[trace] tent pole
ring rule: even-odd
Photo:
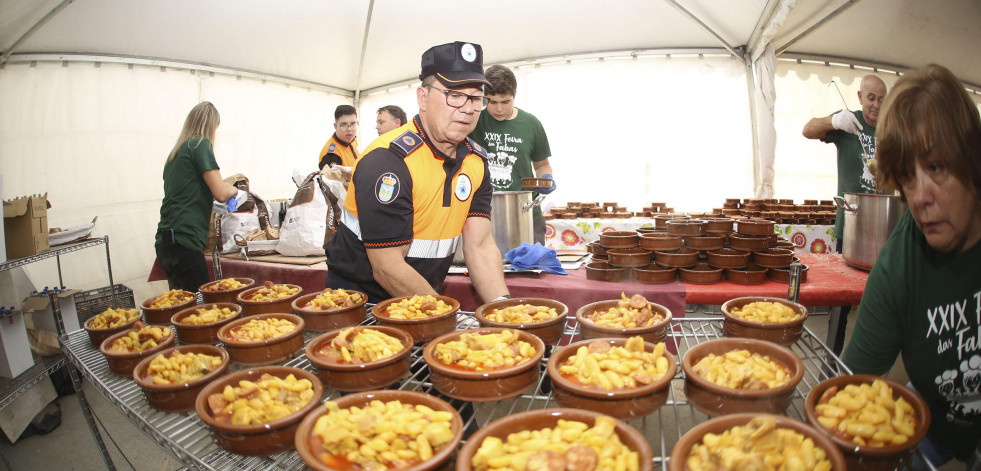
[[[742,54],[736,50],[736,48],[731,45],[724,39],[696,16],[686,9],[675,0],[664,0],[676,8],[704,29],[721,43],[725,49],[735,56],[742,57]]]
[[[792,39],[776,50],[775,54],[779,56],[796,43],[814,31],[858,2],[860,0],[848,0],[847,2],[839,7],[797,36]]]
[[[355,109],[360,109],[360,104],[361,85],[366,54],[366,46],[369,34],[373,10],[374,0],[370,0],[365,25],[362,43],[359,63],[359,67],[356,84],[354,92],[354,105]]]
[[[13,45],[0,56],[0,65],[6,63],[13,52],[17,50],[20,45],[28,39],[53,17],[59,13],[75,0],[62,0],[61,3],[56,6],[37,22],[31,28],[15,41]]]
[[[760,166],[759,132],[757,120],[758,110],[756,104],[755,92],[756,88],[755,83],[755,73],[751,54],[748,52],[742,56],[746,71],[747,88],[748,92],[752,141],[753,169],[753,198],[758,197],[757,193],[761,185]]]

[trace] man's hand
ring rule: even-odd
[[[542,179],[543,178],[551,180],[552,184],[550,188],[542,189],[538,189],[537,191],[542,194],[548,194],[554,191],[557,187],[554,178],[551,174],[546,174],[542,175]]]
[[[859,131],[863,129],[860,123],[852,111],[843,110],[832,115],[832,126],[836,129],[858,135]]]

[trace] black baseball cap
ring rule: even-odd
[[[442,82],[448,86],[454,87],[472,84],[479,84],[490,85],[483,73],[482,47],[476,43],[456,42],[435,46],[429,49],[422,55],[420,80],[433,74]]]

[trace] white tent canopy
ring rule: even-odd
[[[223,116],[215,150],[224,175],[240,172],[250,176],[253,190],[268,199],[292,196],[291,173],[309,171],[332,128],[334,106],[353,103],[360,109],[362,148],[376,135],[371,125],[377,107],[396,103],[413,115],[420,54],[428,47],[459,39],[483,45],[486,65],[500,63],[512,67],[518,76],[517,105],[539,116],[549,134],[558,189],[552,196],[556,201],[613,199],[638,208],[642,202],[667,200],[682,210],[705,210],[720,206],[723,198],[773,193],[780,198],[828,198],[835,188],[834,149],[799,137],[806,118],[830,114],[843,106],[837,92],[827,86],[834,79],[853,109],[860,76],[877,72],[890,87],[902,70],[935,62],[947,66],[974,91],[981,82],[981,64],[971,52],[981,38],[981,4],[975,0],[708,0],[424,1],[97,0],[0,0],[0,167],[3,198],[48,191],[52,204],[49,225],[66,227],[99,217],[97,233],[111,235],[114,276],[132,286],[142,283],[153,260],[152,242],[162,191],[159,174],[187,111],[200,100],[214,101]],[[104,284],[104,277],[91,273],[100,256],[80,254],[81,263],[67,264],[66,283],[83,289]]]

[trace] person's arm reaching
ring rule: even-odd
[[[862,128],[861,124],[852,112],[847,110],[843,110],[829,116],[821,118],[813,118],[806,124],[802,132],[803,136],[809,139],[824,139],[828,132],[837,129],[857,135]]]
[[[371,266],[374,279],[393,297],[413,295],[438,294],[422,276],[404,260],[408,251],[409,245],[404,246],[365,249]]]
[[[477,293],[484,302],[489,302],[501,296],[510,294],[504,280],[502,257],[492,235],[490,220],[483,217],[468,217],[463,228],[463,249],[470,278]]]
[[[215,200],[223,203],[229,200],[229,198],[237,196],[241,190],[239,190],[233,186],[224,182],[218,169],[204,171],[203,177]]]
[[[550,193],[556,189],[557,185],[552,174],[552,169],[548,157],[540,161],[534,162],[533,161],[534,171],[537,177],[542,178],[547,178],[552,179],[552,187],[547,189],[538,189],[539,193],[547,194]]]

